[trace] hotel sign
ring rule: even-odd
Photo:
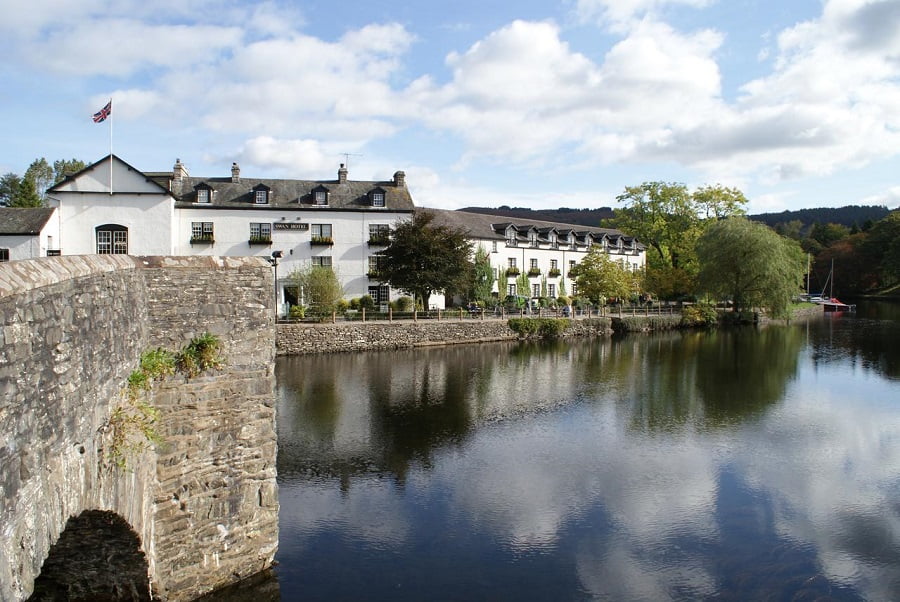
[[[309,230],[309,223],[283,222],[274,222],[273,225],[273,229],[278,230],[298,230],[305,231]]]

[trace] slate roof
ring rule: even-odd
[[[523,243],[529,242],[528,233],[532,230],[537,231],[539,242],[548,242],[548,235],[554,230],[561,238],[571,233],[575,235],[575,242],[581,244],[589,235],[596,243],[606,238],[611,245],[616,245],[620,238],[625,249],[631,249],[634,244],[638,250],[645,250],[645,245],[617,229],[605,228],[587,228],[583,226],[563,223],[530,220],[526,222],[510,221],[509,217],[457,211],[421,208],[416,210],[435,214],[435,224],[459,229],[468,233],[470,238],[476,239],[506,241],[506,229],[512,226],[517,230],[517,240]]]
[[[180,194],[172,183],[173,172],[144,172],[150,179],[171,191],[176,200],[176,208],[260,209],[356,210],[363,211],[413,211],[414,205],[409,191],[405,185],[396,185],[394,181],[358,181],[348,180],[342,183],[337,180],[300,180],[241,177],[239,182],[233,182],[231,177],[197,177],[187,176],[182,183]],[[255,204],[253,191],[261,185],[270,191],[268,204]],[[328,190],[328,205],[324,206],[314,204],[313,190],[323,187]],[[197,187],[208,187],[211,191],[211,203],[197,203]],[[384,207],[373,207],[370,194],[377,190],[384,193]]]
[[[51,208],[5,208],[0,208],[0,235],[38,235],[52,215],[55,209]]]

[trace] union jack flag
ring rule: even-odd
[[[98,123],[105,121],[111,114],[112,106],[112,101],[110,100],[101,110],[93,114],[93,122]]]

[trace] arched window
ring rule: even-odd
[[[96,227],[96,250],[97,254],[128,254],[128,228],[117,224],[106,224]]]

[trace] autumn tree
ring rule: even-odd
[[[697,251],[699,266],[698,283],[701,291],[723,298],[728,298],[733,302],[735,311],[762,308],[775,318],[787,315],[791,299],[800,292],[806,267],[804,255],[797,242],[780,236],[766,225],[751,221],[743,217],[733,217],[713,223],[698,240]]]
[[[383,259],[380,272],[384,281],[421,301],[424,308],[429,308],[428,301],[433,292],[454,288],[461,288],[471,264],[472,245],[463,231],[448,227],[434,224],[434,214],[426,211],[417,211],[410,220],[402,223],[395,228],[391,242],[388,247],[378,253]]]

